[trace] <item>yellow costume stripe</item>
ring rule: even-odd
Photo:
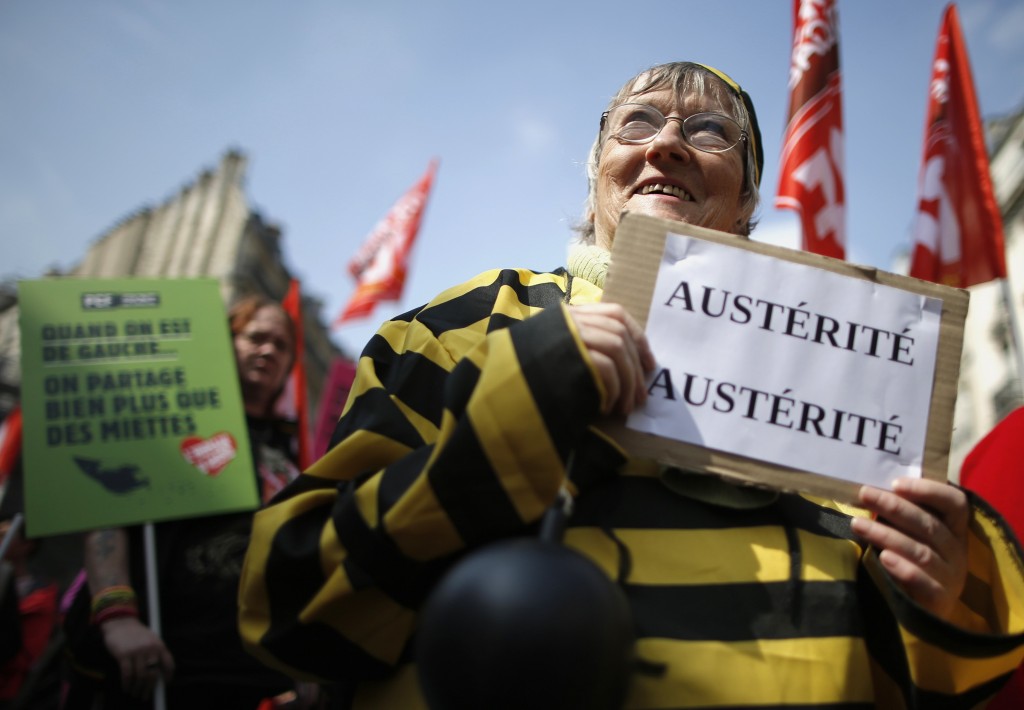
[[[356,504],[364,520],[369,527],[377,527],[379,524],[379,519],[378,500],[379,488],[383,475],[379,473],[366,480],[355,492],[355,498]]]
[[[276,528],[292,517],[313,509],[332,505],[335,495],[333,490],[311,491],[255,513],[249,548],[243,564],[242,577],[254,582],[239,589],[239,627],[243,638],[253,641],[263,637],[270,627],[270,616],[268,612],[270,601],[266,592],[266,566]],[[262,661],[277,666],[277,660],[254,642],[247,649]]]
[[[637,654],[646,661],[665,665],[665,675],[654,677],[636,674],[627,707],[639,709],[761,705],[809,705],[831,703],[871,702],[871,680],[867,653],[859,639],[840,637],[728,642],[705,641],[697,642],[651,638],[639,641]],[[736,677],[736,668],[744,668],[742,677]]]
[[[427,476],[419,476],[384,516],[384,526],[394,542],[406,556],[419,560],[427,560],[456,551],[464,544],[434,492]],[[452,426],[451,415],[445,411],[441,431]]]
[[[518,513],[524,519],[537,519],[557,491],[560,479],[550,473],[562,469],[562,462],[554,445],[547,433],[545,423],[518,362],[508,330],[492,334],[490,358],[496,363],[509,362],[507,367],[489,367],[477,385],[478,396],[474,396],[468,408],[469,418],[493,469],[501,481]],[[548,483],[547,487],[537,491],[538,482]],[[509,422],[513,422],[515,427],[509,428]]]
[[[419,691],[416,666],[410,664],[400,668],[387,682],[369,682],[361,684],[352,705],[352,710],[429,710]]]
[[[969,588],[964,595],[966,603],[977,614],[989,620],[993,632],[1006,633],[1024,633],[1024,582],[1019,575],[1000,574],[999,569],[1020,568],[1020,561],[1015,552],[1014,545],[1002,528],[980,511],[975,509],[968,538],[968,558],[970,575],[983,584],[981,589]]]
[[[415,625],[416,613],[398,604],[375,588],[354,591],[340,566],[321,590],[301,612],[300,621],[305,624],[317,622],[324,623],[360,646],[365,651],[379,660],[391,664],[397,663],[404,646]],[[346,596],[346,603],[340,606],[337,602],[340,595]]]
[[[488,320],[484,319],[465,327],[446,331],[438,337],[438,341],[447,352],[462,353],[461,359],[467,359],[480,369],[486,364],[487,347],[485,339]],[[453,363],[445,366],[448,370],[452,369]]]
[[[971,658],[952,655],[950,650],[940,649],[925,642],[904,629],[900,630],[909,655],[913,658],[911,665],[911,674],[915,684],[922,689],[951,694],[963,692],[1003,674],[1013,671],[1020,664],[1020,651],[1016,648],[1005,654],[983,658]],[[955,673],[951,667],[955,662]]]
[[[629,583],[651,585],[684,585],[785,582],[790,578],[790,551],[782,528],[772,526],[713,530],[653,530],[617,529],[614,534],[629,548],[632,561]],[[848,549],[858,550],[857,545],[851,541],[823,537],[801,530],[797,532],[802,552],[801,579],[805,581],[854,581],[857,573],[857,554],[849,554]],[[566,542],[594,559],[610,576],[618,567],[618,550],[602,530],[593,528],[572,528],[567,533]],[[741,558],[736,554],[739,550],[745,551]]]
[[[379,470],[395,459],[409,453],[409,447],[394,440],[371,431],[359,430],[331,449],[320,459],[309,467],[308,474],[331,480],[349,480],[364,472]]]

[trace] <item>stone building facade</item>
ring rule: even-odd
[[[255,291],[280,302],[286,293],[292,277],[282,261],[280,229],[249,207],[243,190],[247,158],[237,150],[225,153],[216,169],[203,171],[198,178],[159,206],[142,209],[120,221],[91,245],[81,262],[66,273],[49,275],[97,278],[133,276],[154,278],[211,277],[218,279],[225,304]],[[320,394],[333,360],[344,355],[331,340],[320,315],[321,302],[307,296],[303,298],[303,325],[306,373],[311,413],[313,423]],[[17,400],[21,377],[17,298],[13,292],[0,292],[0,418],[8,412]]]
[[[972,287],[965,334],[949,468],[950,479],[957,480],[964,458],[977,443],[1010,412],[1023,404],[1022,381],[1024,362],[1020,348],[1024,348],[1022,325],[1024,321],[1024,109],[1011,115],[986,122],[994,193],[1003,218],[1008,279]]]

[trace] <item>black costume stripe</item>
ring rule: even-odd
[[[689,705],[676,708],[665,708],[661,710],[879,710],[875,703],[840,702],[838,703],[828,703],[798,704],[793,703],[777,704],[759,703],[754,705],[746,704],[740,706],[732,705],[695,706]],[[741,676],[735,681],[740,683],[747,682]]]
[[[382,339],[390,354],[382,360],[364,350],[364,357],[372,357],[376,374],[387,390],[394,390],[397,383],[401,383],[402,402],[422,416],[436,424],[440,422],[442,403],[436,394],[442,390],[449,371],[418,352],[406,351],[398,355],[390,352],[390,347]]]
[[[558,283],[523,284],[518,271],[506,269],[499,271],[492,282],[473,289],[462,295],[445,302],[434,304],[418,313],[417,319],[437,337],[450,330],[463,328],[474,324],[482,318],[490,316],[499,291],[504,287],[511,289],[516,295],[519,302],[526,306],[543,308],[559,303],[564,297],[564,291]]]
[[[622,479],[618,471],[626,460],[624,454],[612,443],[589,428],[578,443],[574,451],[569,477],[582,494],[599,484],[613,485]]]
[[[851,517],[847,514],[837,510],[820,506],[797,495],[782,494],[774,504],[783,514],[788,524],[799,529],[822,536],[855,541],[858,539],[851,530]]]
[[[425,305],[420,305],[403,313],[393,317],[389,320],[396,322],[406,322],[408,323],[413,321],[425,307]]]
[[[851,539],[848,516],[838,512],[825,510],[798,496],[782,495],[772,504],[757,509],[735,509],[703,503],[674,492],[655,477],[637,476],[623,476],[616,484],[589,491],[577,498],[576,509],[570,522],[574,526],[601,526],[615,528],[692,530],[697,529],[733,529],[745,527],[778,526],[781,519],[791,527],[827,537]]]
[[[508,327],[516,323],[521,322],[519,319],[500,313],[495,313],[489,317],[486,331],[488,334]]]
[[[446,301],[429,305],[417,315],[417,320],[428,329],[436,338],[449,331],[462,329],[473,325],[490,314],[492,305],[502,284],[500,272],[491,283],[474,288],[461,295]]]
[[[377,505],[382,517],[401,498],[420,476],[422,470],[433,451],[433,446],[428,446],[413,452],[389,465],[383,471],[377,492]]]
[[[560,401],[564,409],[554,412],[552,408],[541,407],[541,412],[550,437],[554,442],[575,442],[587,424],[598,411],[600,404],[599,394],[584,360],[579,355],[575,341],[563,323],[563,316],[559,311],[548,310],[532,318],[522,327],[511,329],[509,333],[519,361],[521,371],[530,391],[543,398],[543,406]],[[564,336],[553,342],[550,333],[556,327],[563,328]],[[572,392],[574,396],[554,397],[558,392]]]
[[[267,505],[275,504],[302,494],[307,493],[312,491],[335,488],[337,484],[336,480],[323,478],[304,473],[302,473],[276,494]]]
[[[932,692],[915,688],[916,702],[912,707],[930,710],[960,710],[964,708],[982,707],[983,701],[990,699],[1001,688],[1012,673],[1010,673],[990,681],[967,691],[954,695]]]
[[[904,594],[898,591],[895,582],[887,577],[884,582],[887,588],[885,593],[908,631],[926,642],[946,649],[950,652],[966,658],[988,658],[1010,652],[1019,647],[1024,638],[1024,634],[1012,634],[1003,636],[977,634],[949,624],[937,624],[934,617],[922,607],[918,607]]]
[[[387,339],[378,332],[371,336],[361,351],[360,358],[367,357],[371,358],[376,363],[386,362],[398,355]]]
[[[272,627],[260,640],[261,645],[282,662],[324,678],[336,678],[339,674],[339,668],[344,668],[343,677],[347,680],[375,680],[385,678],[394,668],[369,656],[360,646],[349,641],[334,629],[324,624],[313,622],[289,629],[287,636],[280,634]]]
[[[483,470],[487,459],[472,427],[468,422],[461,422],[455,431],[450,442],[435,461],[429,474],[432,489],[464,542],[474,544],[489,541],[521,529],[522,521],[499,480],[491,469]]]
[[[369,528],[359,512],[354,493],[356,488],[353,481],[339,485],[339,495],[334,505],[332,517],[339,540],[348,552],[345,567],[354,585],[361,586],[367,582],[375,585],[401,605],[411,609],[418,608],[447,566],[446,560],[423,563],[406,557],[383,529]]]
[[[771,583],[679,586],[669,585],[625,585],[625,591],[630,600],[639,637],[661,637],[693,641],[738,641],[845,636],[859,637],[863,634],[862,623],[854,592],[855,583],[787,581]]]
[[[371,431],[412,448],[416,448],[423,445],[423,439],[418,430],[403,416],[390,416],[386,413],[398,409],[385,391],[378,389],[371,389],[359,395],[355,404],[348,413],[340,418],[331,437],[330,446],[333,447],[351,434],[363,430]]]
[[[480,370],[470,359],[466,358],[459,362],[452,371],[443,389],[444,404],[451,409],[458,409],[452,414],[461,415],[474,392],[480,377]]]
[[[518,273],[514,271],[508,271],[509,285],[517,294],[521,302],[532,307],[547,308],[562,302],[565,296],[564,287],[556,281],[529,285],[522,284]],[[565,277],[565,270],[560,268],[551,273],[560,277]],[[532,272],[536,274],[541,272]]]
[[[923,708],[941,710],[958,708],[979,707],[982,701],[992,696],[1005,682],[1009,673],[963,693],[954,695],[922,690],[913,684],[902,638],[892,612],[886,600],[886,595],[876,586],[866,568],[861,565],[858,575],[858,591],[864,618],[872,620],[865,626],[865,641],[870,656],[875,659],[877,666],[885,672],[904,693],[904,700],[908,708]],[[945,625],[949,630],[955,627]]]
[[[1019,647],[1024,640],[1023,633],[999,635],[976,634],[949,624],[937,624],[932,615],[923,608],[911,602],[907,596],[901,592],[894,581],[886,576],[881,593],[894,610],[906,630],[928,643],[943,648],[952,653],[968,658],[988,658],[1010,652]],[[965,490],[970,503],[982,513],[991,517],[999,517],[991,505],[972,492]],[[985,583],[972,576],[968,581],[973,587]]]
[[[912,684],[908,660],[906,655],[904,643],[897,623],[883,596],[873,582],[865,566],[861,564],[858,568],[857,581],[857,591],[864,618],[870,620],[865,626],[865,643],[869,656],[874,659],[878,668],[891,678],[895,687],[901,690],[908,708],[912,707],[906,695]]]
[[[329,506],[325,505],[304,512],[282,525],[270,548],[266,566],[266,586],[272,609],[301,609],[308,600],[314,597],[325,581],[321,573],[318,541],[319,533],[329,512]],[[364,650],[330,628],[316,624],[293,625],[291,617],[279,618],[272,611],[269,627],[259,642],[268,651],[284,662],[325,677],[336,677],[339,664],[362,677],[375,677],[383,674],[387,667],[368,656]]]
[[[324,504],[310,509],[286,521],[279,529],[271,544],[266,565],[266,582],[269,595],[274,600],[300,605],[313,596],[325,581],[320,564],[319,535],[324,523],[329,516],[331,504]]]

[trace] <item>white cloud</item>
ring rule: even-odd
[[[519,112],[513,119],[513,130],[515,137],[515,144],[523,151],[528,154],[533,155],[544,153],[554,145],[558,131],[550,120],[545,120],[535,115],[531,115],[525,112]]]

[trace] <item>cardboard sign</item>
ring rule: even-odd
[[[631,453],[684,469],[714,474],[748,483],[851,500],[862,483],[887,488],[900,476],[945,480],[968,292],[802,252],[758,243],[677,222],[625,214],[617,230],[603,299],[622,303],[645,329],[659,364],[648,380],[648,405],[607,428]]]
[[[216,279],[47,279],[19,282],[24,440],[26,531],[34,536],[254,509],[259,501],[230,334]]]

